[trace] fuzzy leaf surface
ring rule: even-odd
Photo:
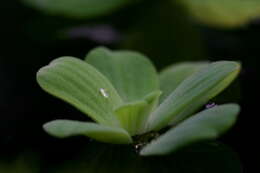
[[[159,81],[157,73],[155,68],[148,58],[141,54],[136,52],[130,51],[111,51],[106,48],[100,47],[93,50],[88,54],[86,58],[86,62],[92,65],[98,69],[101,73],[107,77],[116,89],[121,97],[125,102],[133,102],[141,100],[147,95],[159,89]]]
[[[60,138],[64,138],[68,137],[81,135],[89,137],[98,141],[109,143],[118,144],[128,144],[132,142],[132,140],[128,133],[123,129],[122,128],[106,126],[97,124],[96,123],[67,120],[56,120],[45,124],[44,126],[44,130],[51,135]]]
[[[162,70],[159,75],[160,84],[160,88],[162,92],[162,94],[160,98],[160,102],[161,102],[171,94],[178,86],[178,85],[188,77],[199,70],[209,64],[205,62],[182,62],[184,63],[180,63],[169,66]]]
[[[131,135],[132,136],[144,133],[146,128],[148,118],[149,118],[150,113],[154,110],[157,105],[159,97],[161,93],[161,91],[156,91],[152,93],[148,95],[147,95],[143,101],[138,101],[130,103],[123,105],[115,110],[115,113],[120,121],[122,125]]]
[[[211,99],[222,91],[235,79],[238,74],[240,70],[240,64],[236,62],[230,61],[219,61],[210,64],[206,67],[199,71],[195,73],[182,82],[165,100],[157,109],[153,112],[149,121],[149,130],[159,130],[169,124],[176,124],[183,120],[192,114]]]
[[[161,155],[170,153],[190,144],[204,140],[208,140],[215,139],[229,129],[235,122],[240,109],[238,105],[234,104],[224,104],[226,105],[216,106],[210,109],[205,110],[191,117],[175,127],[171,129],[157,139],[156,139],[146,146],[141,150],[140,154],[145,156],[150,155]]]
[[[79,59],[71,57],[63,57],[55,60],[45,67],[41,68],[37,74],[37,80],[40,85],[44,90],[53,95],[71,104],[100,124],[114,126],[120,126],[120,124],[113,112],[113,109],[121,105],[122,101],[120,97],[108,79],[99,72],[93,67],[85,62]]]

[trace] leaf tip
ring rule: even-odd
[[[46,123],[42,126],[44,131],[50,135],[58,138],[64,138],[64,136],[62,136],[60,132],[62,131],[62,128],[58,127],[61,126],[59,125],[63,123],[62,120],[53,120],[55,121],[51,121]]]

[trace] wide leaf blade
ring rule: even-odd
[[[224,104],[226,105],[216,106],[210,109],[205,110],[191,117],[180,124],[176,127],[174,127],[164,134],[157,139],[156,139],[146,146],[141,150],[140,154],[145,156],[148,155],[161,155],[173,152],[183,147],[193,143],[198,142],[202,140],[209,140],[214,139],[229,129],[235,122],[240,109],[238,105],[234,104]]]
[[[159,89],[159,81],[157,73],[155,68],[148,58],[141,54],[136,52],[130,51],[111,51],[108,49],[100,47],[93,50],[88,54],[86,58],[86,62],[94,66],[108,78],[116,89],[121,97],[125,102],[134,102],[143,99],[147,95]]]
[[[59,138],[63,138],[80,135],[87,136],[94,139],[98,141],[109,143],[120,144],[127,144],[132,142],[132,140],[128,133],[123,129],[122,128],[106,126],[97,124],[96,123],[67,120],[56,120],[45,124],[44,126],[44,130],[51,135]]]
[[[106,77],[105,77],[92,66],[79,59],[71,57],[63,57],[55,60],[51,62],[48,66],[41,68],[37,74],[37,80],[40,85],[44,90],[53,95],[71,104],[80,110],[84,113],[89,115],[93,119],[101,124],[108,125],[119,126],[119,122],[116,118],[113,113],[113,109],[121,105],[122,101],[120,97],[112,85]]]
[[[165,100],[157,109],[153,112],[149,121],[149,130],[158,130],[168,125],[169,123],[176,124],[189,116],[205,104],[212,98],[218,94],[228,86],[235,78],[238,74],[240,70],[240,64],[236,62],[228,61],[219,61],[210,64],[206,67],[196,73],[195,73],[181,83],[175,91],[169,96]]]
[[[168,67],[167,67],[160,72],[159,76],[160,84],[160,88],[162,92],[162,94],[160,98],[160,102],[161,102],[173,92],[178,86],[178,85],[188,77],[199,70],[200,70],[208,64],[207,62],[183,62],[181,63],[175,64]]]

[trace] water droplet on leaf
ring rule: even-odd
[[[103,88],[102,88],[99,90],[103,97],[104,96],[106,98],[110,97],[109,96],[105,89]]]
[[[141,143],[139,144],[135,144],[134,147],[136,153],[139,153],[142,148],[143,147],[147,144],[145,143]]]

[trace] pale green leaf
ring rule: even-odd
[[[51,62],[48,66],[41,68],[37,74],[37,80],[40,85],[44,90],[53,95],[71,104],[89,116],[94,120],[101,124],[108,125],[116,126],[120,126],[118,121],[113,112],[114,109],[122,104],[122,100],[112,85],[106,77],[105,77],[93,67],[85,62],[79,59],[71,57],[63,57],[55,60]]]
[[[208,64],[207,62],[184,62],[176,64],[167,67],[161,71],[159,76],[160,84],[160,88],[162,92],[162,94],[160,98],[160,102],[161,102],[175,90],[181,82],[191,75],[199,70],[200,70]]]
[[[142,118],[143,111],[147,104],[145,101],[139,101],[137,102],[129,103],[120,107],[114,111],[120,121],[125,130],[128,131],[131,136],[136,135],[140,127],[142,127],[142,121],[139,120]]]
[[[128,144],[132,142],[131,136],[123,129],[122,128],[106,126],[97,124],[96,123],[65,120],[56,120],[45,124],[44,127],[45,131],[51,135],[60,138],[64,138],[68,137],[81,135],[89,137],[102,142],[118,144]]]
[[[88,54],[86,58],[86,62],[94,66],[109,79],[118,92],[122,99],[126,102],[134,102],[142,99],[149,94],[159,89],[159,81],[157,73],[155,68],[148,58],[141,54],[136,52],[123,50],[121,51],[111,51],[108,49],[100,47],[93,50]]]
[[[170,96],[168,96],[162,104],[153,112],[149,121],[149,130],[158,130],[166,126],[170,123],[175,124],[183,120],[199,109],[202,105],[206,104],[209,100],[218,94],[223,90],[235,79],[238,74],[240,70],[240,64],[236,62],[228,61],[218,61],[210,64],[206,67],[190,76],[179,85]]]
[[[140,119],[140,120],[142,123],[142,124],[139,129],[138,132],[138,134],[142,134],[148,132],[148,128],[147,128],[149,124],[148,123],[149,118],[152,112],[157,108],[159,101],[160,95],[161,97],[162,92],[158,90],[158,91],[153,92],[146,96],[145,99],[145,100],[147,103],[148,104],[143,111],[143,113]]]
[[[160,91],[156,91],[144,97],[146,99],[142,101],[138,101],[134,102],[125,104],[115,110],[115,112],[122,125],[122,127],[128,131],[132,136],[144,133],[146,128],[148,118],[149,118],[150,113],[154,110],[157,105],[159,97],[161,93]]]
[[[227,105],[216,106],[210,109],[205,110],[191,117],[175,127],[174,127],[164,134],[157,139],[156,139],[142,149],[140,153],[142,155],[160,155],[170,153],[190,144],[204,140],[209,140],[217,138],[218,136],[222,134],[226,131],[235,123],[237,116],[239,112],[239,106],[235,104],[225,104]]]
[[[236,27],[244,25],[250,22],[250,20],[260,17],[260,1],[258,0],[179,0],[179,2],[183,4],[188,10],[192,16],[196,18],[203,23],[207,24],[211,26],[224,27]]]
[[[106,14],[114,11],[130,3],[132,3],[132,0],[21,0],[23,1],[27,4],[40,10],[47,13],[58,15],[71,17],[78,18],[89,18]]]

